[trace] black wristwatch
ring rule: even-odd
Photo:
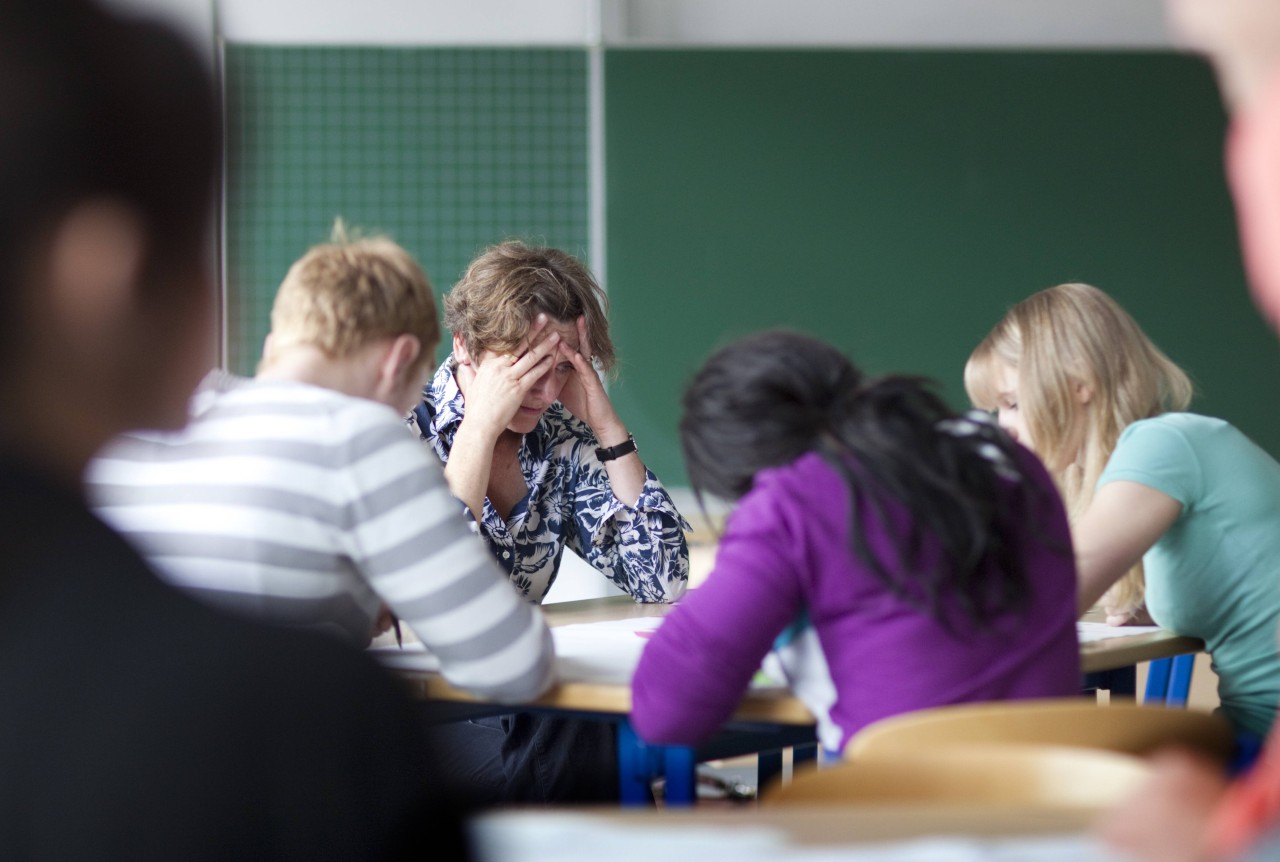
[[[628,434],[628,439],[621,443],[611,447],[605,448],[602,447],[595,450],[597,458],[600,462],[607,462],[637,451],[638,449],[633,435]]]

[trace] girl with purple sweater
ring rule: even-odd
[[[695,491],[736,501],[706,583],[687,594],[649,641],[633,679],[633,725],[640,736],[653,743],[697,745],[729,719],[761,664],[772,651],[798,696],[817,718],[819,740],[826,752],[838,753],[858,729],[880,718],[914,709],[959,702],[1070,695],[1080,688],[1074,569],[1067,519],[1052,482],[1038,460],[981,415],[955,416],[920,379],[892,376],[869,381],[834,347],[795,332],[770,331],[740,340],[711,356],[685,394],[681,434],[687,469]]]

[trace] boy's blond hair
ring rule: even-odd
[[[1037,454],[1053,472],[1073,522],[1088,508],[1096,485],[1124,429],[1134,421],[1187,408],[1194,390],[1189,377],[1146,336],[1133,318],[1111,297],[1090,285],[1071,283],[1042,290],[1013,307],[974,351],[965,368],[965,385],[972,404],[983,409],[996,410],[996,382],[1001,364],[1017,370],[1019,377],[1019,407]],[[1105,604],[1118,610],[1132,610],[1143,603],[1144,580],[1140,563],[1109,591]],[[1078,451],[1067,451],[1076,444],[1069,434],[1083,410],[1084,437]],[[1089,408],[1085,409],[1076,395],[1079,385],[1090,390]]]
[[[432,360],[441,335],[435,297],[426,273],[407,251],[387,237],[350,235],[340,218],[335,224],[330,241],[313,247],[289,269],[276,295],[271,314],[271,328],[273,351],[301,344],[317,348],[331,358],[343,359],[375,340],[408,334],[419,338],[424,364]]]

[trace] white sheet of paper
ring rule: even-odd
[[[1120,637],[1127,637],[1161,631],[1160,626],[1112,626],[1102,622],[1077,622],[1077,626],[1079,641],[1083,643]]]
[[[561,626],[552,629],[557,655],[557,673],[559,681],[604,684],[628,684],[648,638],[662,622],[661,617],[643,617]],[[370,648],[370,654],[391,668],[405,670],[439,671],[439,661],[416,641],[403,646],[381,646]],[[1113,638],[1131,637],[1161,630],[1159,626],[1130,626],[1118,627],[1096,622],[1077,622],[1080,643]],[[756,675],[752,688],[773,688],[785,685],[776,669],[766,661],[765,669]]]

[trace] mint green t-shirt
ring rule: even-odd
[[[1277,627],[1280,622],[1280,464],[1226,421],[1188,413],[1172,413],[1133,423],[1125,429],[1097,485],[1130,480],[1160,491],[1183,504],[1180,516],[1144,556],[1147,609],[1158,624],[1178,633],[1203,639],[1219,679],[1219,694],[1224,714],[1239,727],[1263,736],[1272,723],[1280,695],[1280,649],[1277,645]]]

